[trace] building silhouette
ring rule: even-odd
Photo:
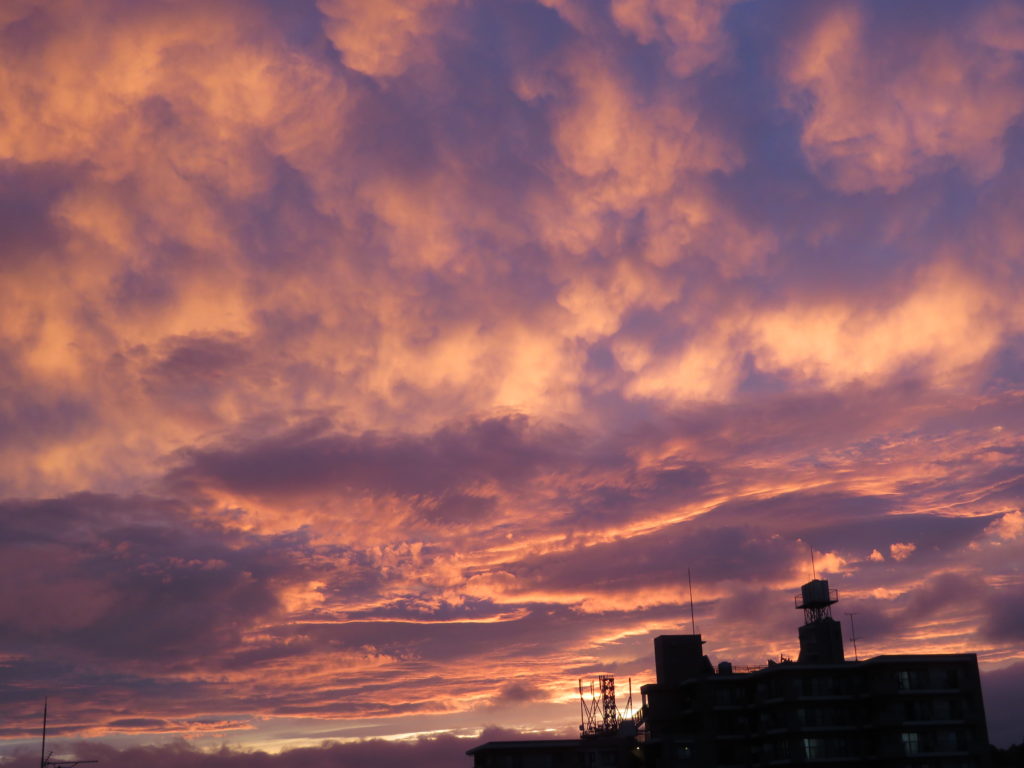
[[[881,768],[984,768],[990,765],[988,740],[976,654],[924,654],[884,655],[865,660],[846,661],[840,624],[830,614],[839,594],[820,578],[804,584],[794,603],[805,615],[799,631],[800,652],[796,661],[785,659],[757,669],[739,669],[724,661],[715,668],[703,651],[701,634],[662,635],[654,639],[656,682],[642,687],[642,705],[635,718],[619,722],[617,727],[587,728],[584,722],[579,740],[548,740],[486,743],[468,751],[476,768],[590,768],[636,766],[651,768],[713,768],[768,766],[877,766]]]

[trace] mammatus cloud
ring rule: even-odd
[[[713,658],[753,664],[796,648],[791,592],[807,577],[810,553],[856,617],[860,652],[977,651],[998,710],[1018,701],[998,675],[1017,676],[1021,651],[1024,317],[1021,307],[1022,17],[1013,3],[921,3],[899,13],[884,2],[759,4],[652,0],[480,2],[95,2],[23,2],[0,9],[0,544],[0,575],[19,588],[0,597],[5,755],[34,740],[41,697],[50,694],[59,738],[86,738],[107,762],[361,761],[441,761],[491,722],[533,733],[572,725],[574,680],[603,671],[649,681],[652,637],[688,621],[683,572],[693,570],[698,621]],[[1019,738],[999,718],[991,722],[998,744]],[[441,733],[407,745],[382,739]],[[313,748],[329,739],[374,741]]]

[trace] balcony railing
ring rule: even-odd
[[[803,594],[798,594],[794,596],[794,603],[796,608],[801,609],[808,606]],[[828,604],[838,602],[838,590],[834,588],[829,588],[827,592]],[[811,604],[816,606],[819,602],[821,598],[825,596],[824,590],[818,594],[807,596]]]

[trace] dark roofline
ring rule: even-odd
[[[888,654],[857,661],[848,660],[840,663],[818,664],[792,661],[778,662],[749,671],[736,671],[730,674],[718,674],[693,677],[680,681],[679,685],[702,680],[735,680],[776,674],[783,670],[850,670],[867,666],[899,663],[912,664],[952,662],[973,662],[977,665],[977,653],[955,653],[953,654]],[[657,688],[661,684],[655,683],[642,684],[641,692],[649,688]],[[678,686],[670,684],[670,688]]]
[[[468,750],[466,755],[472,755],[478,752],[493,749],[526,749],[542,747],[547,749],[556,748],[572,749],[578,747],[582,742],[578,739],[543,739],[537,740],[497,741],[488,742]]]

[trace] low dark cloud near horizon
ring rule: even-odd
[[[314,768],[360,768],[369,764],[385,768],[402,768],[413,765],[429,768],[448,768],[466,761],[465,752],[474,744],[469,740],[450,736],[423,738],[408,743],[377,740],[294,749],[275,754],[265,752],[224,749],[208,752],[196,749],[183,740],[166,745],[118,748],[97,742],[70,744],[66,746],[78,758],[99,760],[103,765],[115,768],[144,765],[150,768],[232,768],[238,766],[263,766],[267,768],[288,768],[303,766]],[[37,764],[38,755],[15,755],[8,763],[12,768],[23,768]]]

